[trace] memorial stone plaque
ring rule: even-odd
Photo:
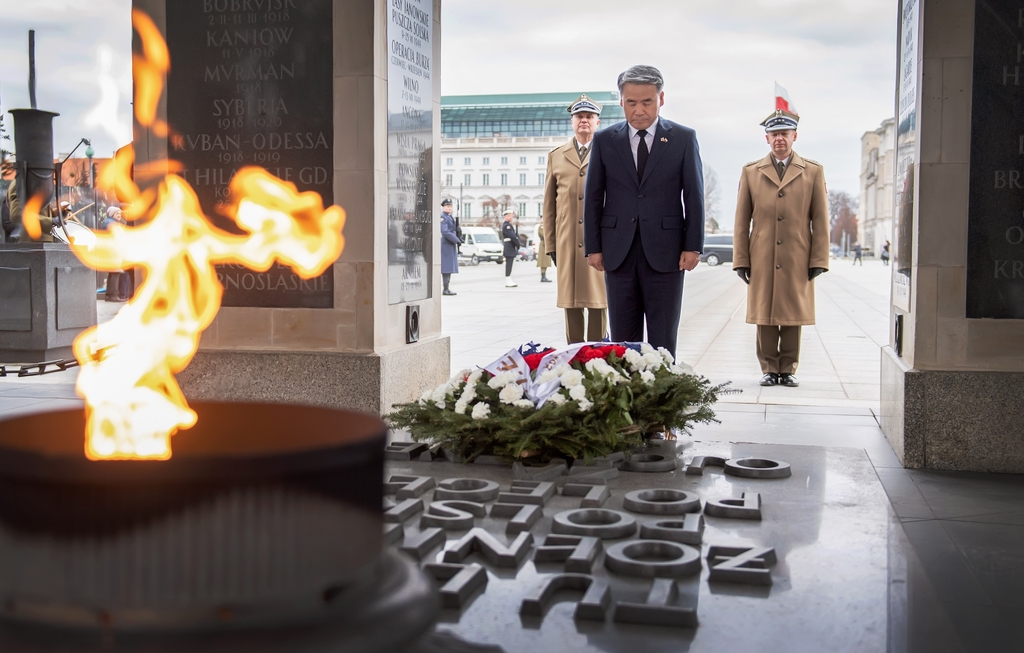
[[[170,158],[183,164],[181,174],[195,190],[205,212],[220,227],[238,234],[238,229],[224,214],[230,180],[240,167],[260,166],[282,179],[294,183],[300,191],[316,191],[327,206],[333,203],[333,0],[171,0],[167,2],[166,37],[171,59],[167,88]],[[224,288],[222,306],[333,308],[333,267],[314,279],[302,280],[286,266],[276,265],[266,272],[256,272],[242,266],[225,265],[218,268],[218,277]]]
[[[894,305],[906,311],[910,311],[910,295],[913,240],[913,222],[917,153],[917,137],[918,73],[919,17],[920,0],[901,0],[899,30],[899,77],[896,113],[897,117],[895,203],[892,252],[893,256],[892,301]]]
[[[967,285],[967,317],[1024,319],[1024,61],[1021,56],[1024,45],[1024,3],[1020,0],[977,0],[975,21],[971,135]]]
[[[427,299],[431,294],[431,278],[432,246],[434,229],[432,191],[433,81],[432,0],[389,0],[387,4],[388,86],[388,304]]]

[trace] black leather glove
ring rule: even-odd
[[[813,279],[827,271],[827,269],[819,267],[809,268],[809,281]]]
[[[550,258],[554,266],[557,267],[556,256],[555,252],[549,252],[548,255]]]
[[[750,268],[743,267],[745,268],[737,268],[734,270],[737,274],[745,283],[749,285],[750,281]]]

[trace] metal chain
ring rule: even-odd
[[[24,377],[29,377],[65,371],[71,368],[79,366],[79,363],[75,358],[43,362],[34,364],[12,365],[8,365],[0,364],[0,378],[9,376]]]

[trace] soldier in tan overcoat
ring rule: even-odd
[[[814,278],[827,271],[829,258],[829,216],[823,165],[795,154],[792,148],[797,136],[798,116],[778,109],[762,123],[771,153],[762,159],[747,164],[741,173],[735,218],[733,270],[749,285],[746,322],[757,325],[757,354],[763,374],[761,385],[799,386],[795,373],[799,362],[801,326],[815,324]]]
[[[551,151],[548,156],[543,214],[544,243],[546,249],[557,269],[557,306],[565,310],[567,343],[603,340],[607,333],[607,304],[604,274],[588,265],[584,252],[584,231],[583,218],[584,192],[592,138],[600,122],[601,105],[584,95],[567,107],[575,136],[565,144]]]

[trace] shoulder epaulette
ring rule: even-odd
[[[752,161],[745,164],[744,167],[747,167],[758,163],[763,159],[758,159],[753,161]]]
[[[803,160],[808,163],[810,163],[816,165],[820,167],[824,167],[820,163],[814,160],[804,157],[803,156]]]

